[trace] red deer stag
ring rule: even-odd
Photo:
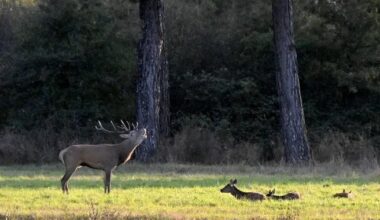
[[[300,194],[297,192],[291,192],[284,195],[278,196],[280,195],[274,195],[275,191],[275,189],[271,190],[270,190],[268,194],[266,196],[269,198],[277,200],[293,200],[300,199]]]
[[[61,186],[64,193],[68,193],[68,180],[78,167],[85,166],[95,169],[99,169],[105,171],[104,190],[105,193],[109,193],[110,189],[111,173],[116,167],[129,161],[137,147],[147,138],[146,128],[142,128],[138,129],[138,123],[136,126],[132,124],[134,130],[130,130],[129,122],[127,127],[123,121],[121,121],[121,126],[116,126],[111,120],[111,123],[114,129],[113,131],[105,129],[99,120],[98,122],[98,126],[94,126],[97,130],[109,133],[120,133],[120,136],[126,140],[118,144],[105,144],[91,145],[87,144],[77,145],[72,145],[60,151],[59,158],[65,166],[65,173],[61,180]]]
[[[266,198],[264,194],[253,192],[243,192],[238,189],[235,185],[237,182],[236,178],[235,180],[233,180],[231,179],[229,184],[228,184],[223,188],[220,191],[223,193],[231,193],[235,198],[240,199],[246,199],[254,201],[260,200],[265,200]]]

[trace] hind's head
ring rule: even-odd
[[[229,183],[219,191],[223,192],[221,193],[229,193],[233,192],[234,188],[235,190],[235,185],[237,182],[237,180],[236,179],[232,180],[232,178]]]
[[[275,189],[271,190],[269,190],[268,194],[265,196],[269,197],[274,195],[275,191]]]

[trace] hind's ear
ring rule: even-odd
[[[343,189],[343,193],[345,193],[345,189]]]
[[[275,193],[275,189],[273,189],[272,191],[273,195]]]
[[[349,191],[350,194],[352,191]]]
[[[232,183],[232,184],[236,184],[237,183],[237,179],[234,179]]]

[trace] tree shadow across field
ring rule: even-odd
[[[214,188],[220,188],[227,184],[231,178],[237,178],[239,181],[239,187],[244,188],[250,188],[253,186],[272,186],[277,185],[302,184],[331,185],[354,185],[359,186],[368,184],[371,182],[378,182],[379,178],[373,180],[357,178],[332,178],[292,177],[269,175],[213,175],[209,177],[206,175],[198,176],[175,174],[158,176],[156,175],[151,178],[148,176],[139,177],[134,174],[130,177],[123,175],[115,175],[112,180],[112,188],[124,190],[138,188]],[[38,189],[55,188],[60,189],[60,177],[55,178],[55,177],[44,178],[46,177],[25,179],[13,177],[4,178],[0,179],[0,188],[21,188]],[[103,188],[103,175],[76,175],[70,180],[69,184],[71,189],[88,189]]]
[[[143,178],[137,178],[129,179],[117,177],[112,179],[112,189],[150,188],[182,188],[205,187],[219,187],[223,185],[228,180],[222,177],[218,178],[202,178],[190,179],[188,178],[184,179],[180,177],[176,178],[167,178],[163,176],[161,179],[153,178],[155,179]],[[8,178],[0,180],[0,188],[31,188],[36,189],[43,188],[60,187],[60,177],[55,180],[49,179],[25,179],[21,180],[16,178]],[[73,189],[78,188],[83,189],[96,188],[103,187],[103,180],[101,176],[90,179],[86,175],[86,179],[81,179],[80,175],[72,178],[69,182],[70,188]]]
[[[348,169],[339,169],[339,171],[333,171],[332,165],[322,166],[317,166],[310,168],[300,168],[279,166],[255,167],[240,165],[218,166],[187,165],[173,164],[145,164],[133,163],[118,168],[112,177],[112,189],[119,189],[144,188],[178,188],[211,187],[223,187],[231,179],[236,177],[239,181],[239,186],[243,188],[249,188],[253,185],[263,185],[268,186],[290,184],[306,184],[310,183],[323,185],[327,184],[334,185],[345,184],[364,185],[373,182],[378,183],[380,180],[378,169],[366,175],[356,171]],[[46,188],[60,188],[60,180],[65,171],[61,164],[57,165],[27,166],[20,166],[0,167],[0,188],[31,188],[35,189]],[[103,171],[86,168],[82,168],[77,170],[69,183],[71,189],[103,188]]]

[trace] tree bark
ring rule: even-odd
[[[1,55],[6,51],[9,49],[12,37],[12,27],[10,19],[11,14],[10,12],[11,4],[4,0],[0,0],[0,49],[0,53]]]
[[[137,159],[141,161],[147,161],[154,153],[157,148],[160,135],[160,131],[167,129],[169,119],[168,106],[168,82],[167,63],[164,50],[163,6],[162,0],[140,0],[140,17],[142,24],[142,38],[140,41],[138,51],[138,71],[137,94],[137,120],[140,126],[147,128],[148,137],[138,149],[137,154]]]
[[[284,147],[285,161],[291,164],[301,164],[308,163],[311,159],[310,147],[309,146],[306,134],[306,127],[304,117],[298,72],[297,55],[294,41],[293,26],[293,15],[292,0],[272,0],[272,10],[275,48],[276,60],[276,77],[278,94],[279,98],[280,112],[281,136]]]
[[[161,61],[160,60],[161,66],[159,76],[160,77],[159,81],[160,85],[160,102],[159,123],[159,131],[160,137],[168,137],[170,133],[170,106],[169,85],[169,74],[166,47],[165,40],[164,42],[163,49],[163,53]],[[165,39],[165,33],[164,24],[162,24],[163,26],[163,39]]]

